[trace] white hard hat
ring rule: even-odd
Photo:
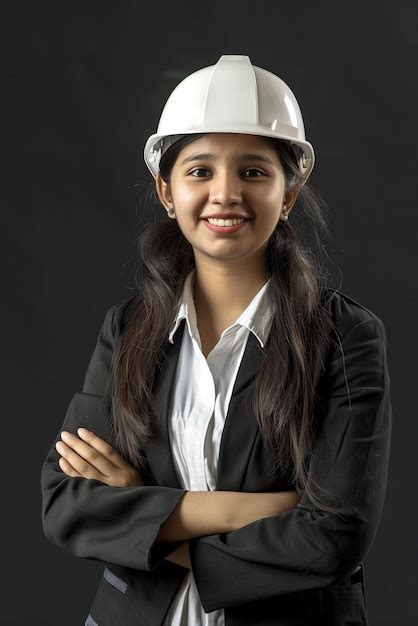
[[[300,108],[294,94],[285,82],[274,74],[262,68],[252,65],[249,57],[244,55],[222,55],[216,64],[195,71],[180,82],[172,92],[166,102],[159,121],[157,132],[149,137],[144,147],[144,159],[154,178],[159,170],[159,163],[162,155],[173,143],[183,136],[195,133],[213,133],[218,132],[251,134],[287,140],[301,148],[302,154],[297,155],[299,168],[304,177],[303,185],[313,169],[315,159],[313,147],[305,138],[304,124]]]

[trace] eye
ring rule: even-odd
[[[256,172],[262,176],[255,176],[245,177],[248,178],[258,178],[265,175],[264,174],[262,171],[261,171],[255,168],[248,168],[248,169],[244,171],[247,172],[251,171]],[[206,168],[196,168],[196,169],[190,172],[189,175],[192,175],[199,171],[204,171],[208,172],[209,170]],[[202,176],[201,176],[195,176],[193,177],[202,178]]]
[[[245,170],[246,172],[251,171],[256,172],[262,176],[264,176],[264,173],[257,169],[253,168],[248,168],[250,169]],[[261,176],[256,176],[256,178],[259,177]]]
[[[196,173],[196,172],[203,171],[209,171],[204,168],[198,168],[196,169],[192,171],[191,171],[189,175],[192,175]],[[193,176],[196,177],[201,177],[199,176]]]

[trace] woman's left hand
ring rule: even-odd
[[[81,428],[77,430],[79,437],[65,431],[60,432],[62,440],[54,444],[60,456],[59,464],[64,473],[72,477],[81,477],[98,480],[110,486],[124,487],[135,486],[145,486],[142,478],[137,470],[127,463],[123,457],[109,444],[93,432]]]
[[[185,540],[177,549],[165,557],[165,559],[189,569],[192,569],[192,563],[191,565],[190,555],[189,540]]]

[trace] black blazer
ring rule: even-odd
[[[315,422],[318,426],[309,472],[323,488],[339,494],[349,522],[314,508],[305,494],[295,508],[280,515],[261,519],[232,532],[190,539],[190,557],[196,582],[205,613],[224,607],[226,626],[261,625],[339,626],[339,624],[367,625],[362,571],[349,577],[360,568],[373,542],[384,505],[392,423],[385,326],[376,315],[338,290],[328,302],[339,336],[327,355],[324,371],[317,390]],[[42,525],[47,539],[79,557],[103,562],[105,568],[85,623],[89,626],[160,626],[175,594],[189,570],[164,558],[183,542],[153,543],[161,527],[185,493],[177,476],[169,445],[168,428],[168,407],[185,321],[180,324],[172,345],[169,341],[154,383],[155,419],[153,438],[145,448],[149,468],[145,486],[123,488],[108,486],[98,480],[67,476],[60,468],[55,444],[63,429],[75,433],[80,425],[92,430],[114,446],[108,427],[108,413],[104,406],[103,397],[111,356],[135,297],[131,297],[108,309],[80,391],[73,396],[61,427],[41,467]],[[267,492],[296,489],[287,475],[271,476],[271,460],[262,443],[258,425],[251,408],[251,392],[263,355],[258,341],[250,332],[231,398],[220,447],[217,489],[250,492]]]

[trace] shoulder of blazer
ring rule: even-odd
[[[373,320],[377,321],[378,325],[383,325],[382,321],[375,312],[365,306],[338,289],[334,290],[327,288],[322,292],[322,304],[329,312],[333,323],[337,329],[341,337],[345,336],[356,326],[364,322]]]
[[[108,309],[106,316],[107,321],[110,326],[109,331],[112,337],[116,340],[120,337],[124,327],[139,304],[141,295],[137,290],[134,294],[115,304]]]

